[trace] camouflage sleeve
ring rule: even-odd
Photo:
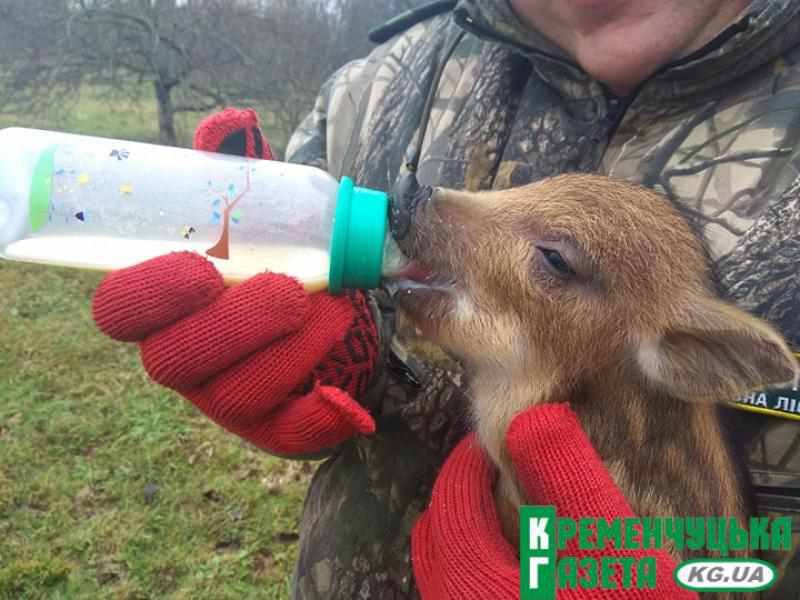
[[[717,277],[728,298],[741,307],[773,323],[796,349],[800,347],[800,278],[797,267],[800,253],[800,177],[797,177],[782,194],[776,195],[759,218],[739,240],[734,250],[718,262],[715,269]]]
[[[333,76],[323,86],[316,100],[312,110],[301,123],[289,139],[285,154],[287,162],[314,166],[327,171],[328,164],[326,147],[327,131],[326,133],[329,91],[333,84]]]
[[[375,62],[368,57],[349,62],[338,70],[323,84],[312,110],[299,126],[290,138],[286,151],[286,161],[319,167],[338,178],[344,175],[343,164],[355,130],[358,125],[359,113],[358,106],[368,90],[371,83],[369,73],[375,66]],[[335,114],[335,118],[328,117]]]

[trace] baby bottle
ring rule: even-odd
[[[406,262],[387,231],[388,198],[385,193],[355,186],[347,177],[339,181],[320,169],[275,161],[257,160],[177,148],[19,128],[0,129],[0,257],[13,260],[101,270],[119,269],[171,251],[191,250],[211,259],[229,285],[264,271],[282,272],[300,280],[308,291],[378,287],[381,277],[400,270]]]

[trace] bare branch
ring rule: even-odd
[[[161,142],[176,143],[174,114],[184,112],[203,112],[234,104],[254,105],[270,114],[270,122],[284,140],[310,109],[321,86],[334,71],[348,61],[372,51],[366,35],[370,28],[426,0],[246,0],[193,0],[179,3],[175,0],[0,0],[0,112],[38,112],[76,98],[84,85],[96,85],[131,98],[140,98],[144,90],[154,95],[158,109]]]

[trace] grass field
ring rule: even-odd
[[[0,600],[143,599],[285,599],[295,554],[297,519],[311,466],[279,460],[253,450],[212,425],[185,401],[148,381],[133,346],[111,342],[96,331],[90,318],[90,299],[101,275],[69,270],[0,262]],[[20,125],[147,141],[156,139],[154,107],[89,97],[57,115],[0,119],[0,126]],[[181,124],[181,139],[187,142],[199,115],[184,115]]]

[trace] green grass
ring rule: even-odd
[[[156,105],[148,86],[141,89],[140,98],[135,99],[117,94],[102,94],[95,89],[87,88],[76,101],[68,101],[64,107],[57,107],[42,115],[32,114],[0,115],[0,128],[12,126],[31,127],[121,139],[156,143],[158,139],[158,122]],[[211,112],[181,112],[175,116],[179,145],[190,147],[196,124]],[[281,156],[288,140],[285,132],[277,129],[269,113],[256,105],[261,118],[262,128],[273,149]]]
[[[32,127],[137,141],[154,142],[158,141],[157,112],[155,102],[143,93],[141,101],[120,96],[102,94],[88,87],[76,101],[68,100],[63,107],[55,107],[46,114],[22,114],[10,116],[6,115],[0,116],[0,128],[10,126]],[[182,113],[178,117],[176,125],[180,143],[186,146],[190,145],[194,127],[204,114]]]
[[[0,600],[146,599],[205,600],[285,598],[296,551],[297,522],[311,465],[283,461],[258,452],[208,422],[188,402],[148,381],[134,346],[112,342],[97,331],[90,317],[90,299],[101,275],[80,271],[0,262]],[[89,97],[57,119],[51,115],[0,122],[139,140],[155,139],[153,106],[109,105]],[[186,131],[194,128],[187,116]]]

